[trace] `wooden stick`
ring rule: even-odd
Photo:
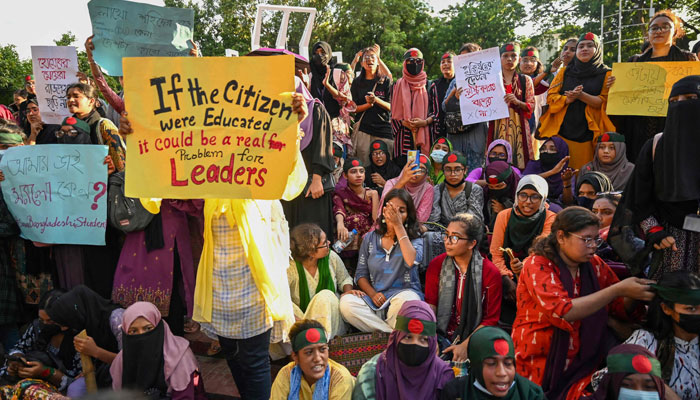
[[[94,366],[91,357],[81,353],[80,355],[82,368],[82,373],[85,379],[86,387],[88,393],[97,393],[98,391],[96,380]],[[87,338],[88,336],[85,330],[83,330],[76,336],[82,338]]]

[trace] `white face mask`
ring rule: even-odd
[[[659,400],[659,396],[658,392],[654,391],[655,392],[634,390],[626,388],[620,388],[619,394],[618,396],[618,400]]]

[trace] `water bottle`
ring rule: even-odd
[[[340,253],[351,243],[352,243],[354,239],[357,234],[358,233],[356,229],[353,229],[349,234],[347,240],[343,242],[339,239],[334,243],[332,247],[335,252],[339,254]]]

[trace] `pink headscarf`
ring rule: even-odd
[[[163,351],[164,363],[164,376],[169,388],[173,391],[184,391],[190,384],[192,373],[198,369],[198,365],[186,339],[173,335],[167,323],[161,319],[161,315],[156,306],[148,302],[137,302],[126,309],[123,315],[122,328],[125,335],[133,322],[141,316],[155,326],[162,321],[164,325]],[[123,353],[121,350],[111,364],[110,371],[112,378],[112,385],[114,390],[122,390]]]
[[[406,61],[404,61],[403,68],[403,77],[398,80],[394,86],[391,105],[392,118],[398,120],[408,120],[415,118],[426,119],[428,111],[428,96],[426,88],[427,76],[426,72],[422,71],[417,75],[411,75],[406,68]],[[419,148],[423,154],[430,154],[430,138],[428,126],[417,129],[415,148]]]

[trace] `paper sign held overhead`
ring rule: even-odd
[[[43,122],[51,124],[59,124],[67,116],[72,115],[68,110],[66,102],[66,90],[69,85],[78,82],[76,75],[79,69],[75,47],[67,46],[31,46],[33,71],[37,98]]]
[[[508,107],[504,100],[505,92],[502,80],[499,50],[496,47],[453,57],[456,83],[457,87],[463,89],[459,99],[463,125],[471,124],[509,117]]]

